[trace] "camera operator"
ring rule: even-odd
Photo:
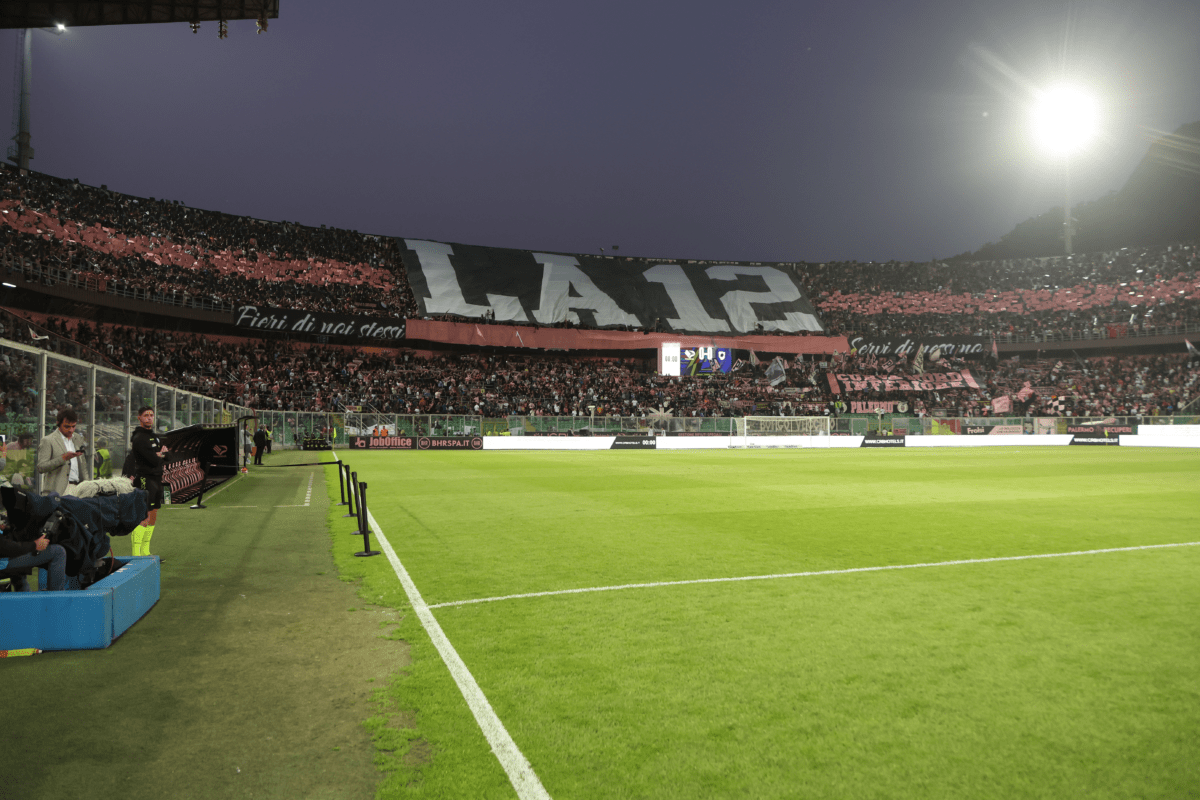
[[[45,534],[33,541],[16,542],[6,534],[0,536],[0,569],[22,569],[36,567],[47,568],[47,589],[51,591],[59,591],[64,589],[66,585],[65,571],[67,555],[62,545],[50,544]],[[31,591],[24,575],[15,575],[10,579],[17,591]]]

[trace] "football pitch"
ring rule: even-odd
[[[341,453],[368,486],[368,507],[392,554],[355,559],[363,540],[335,534],[334,560],[370,603],[397,608],[413,661],[379,694],[374,730],[383,797],[513,797],[575,798],[1016,797],[1192,797],[1200,793],[1200,531],[1200,451],[1096,447],[805,451]],[[337,495],[337,472],[327,466],[327,483]],[[335,505],[330,525],[346,527]]]

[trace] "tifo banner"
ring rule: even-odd
[[[407,239],[402,257],[422,316],[445,314],[549,326],[566,321],[591,327],[623,326],[713,335],[753,332],[758,329],[793,333],[824,330],[790,266],[778,264],[718,263],[684,263],[669,260],[583,255],[568,255]]]
[[[877,375],[827,372],[826,375],[832,392],[837,393],[844,391],[938,391],[959,388],[980,388],[968,369],[959,371],[943,373],[925,373],[917,376]]]
[[[879,338],[866,336],[849,336],[848,340],[851,348],[857,350],[860,355],[902,355],[913,356],[924,346],[927,359],[934,351],[940,351],[940,357],[956,356],[961,357],[986,355],[990,350],[990,340],[979,337],[964,336],[908,337]]]
[[[483,450],[483,437],[476,436],[472,437],[402,436],[351,436],[350,441],[351,448],[362,449],[440,450]]]
[[[849,413],[862,414],[877,414],[881,412],[887,414],[903,414],[909,412],[909,404],[903,401],[881,401],[850,401],[849,406]]]
[[[405,338],[406,321],[402,318],[376,318],[320,313],[300,310],[247,305],[238,307],[235,313],[235,326],[269,331],[345,337],[363,343],[377,344],[397,341]]]

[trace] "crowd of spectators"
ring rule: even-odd
[[[798,359],[752,364],[740,361],[733,372],[676,379],[658,375],[652,362],[627,358],[583,358],[566,354],[523,355],[476,353],[428,356],[405,350],[392,353],[279,341],[226,339],[50,319],[41,328],[102,353],[110,363],[137,376],[255,409],[339,412],[352,408],[387,414],[462,414],[488,416],[659,416],[694,417],[758,415],[806,416],[844,413],[855,400],[873,407],[883,401],[903,402],[910,415],[1005,416],[992,405],[999,398],[1009,398],[1015,415],[1048,416],[1128,415],[1143,416],[1170,414],[1200,394],[1200,359],[1187,354],[1058,359],[986,359],[885,357],[851,352],[822,361]],[[0,418],[30,413],[36,406],[36,392],[30,388],[32,363],[4,356]],[[978,387],[915,391],[910,382],[928,373],[943,374],[968,370]],[[87,408],[78,382],[53,378],[53,404]],[[830,377],[842,373],[882,376],[894,383],[852,390]],[[106,405],[120,400],[100,394],[97,401]]]
[[[0,244],[9,262],[65,270],[98,289],[171,303],[196,297],[230,308],[253,305],[330,313],[412,317],[419,312],[396,239],[351,231],[262,220],[191,208],[173,201],[138,198],[36,173],[21,174],[7,166],[0,170]],[[862,336],[965,335],[1011,339],[1111,338],[1134,328],[1143,333],[1194,331],[1200,322],[1200,246],[1195,242],[1065,256],[974,262],[831,262],[793,267],[830,333]]]
[[[30,334],[51,333],[50,346],[69,341],[90,359],[140,376],[254,408],[334,411],[357,406],[383,413],[582,416],[609,415],[737,416],[748,413],[787,414],[838,413],[850,398],[835,391],[827,371],[906,375],[920,368],[906,360],[851,353],[786,363],[783,380],[768,381],[765,364],[746,364],[731,374],[684,380],[661,377],[643,360],[482,354],[424,357],[410,351],[398,357],[324,346],[182,334],[52,320]],[[0,168],[0,242],[6,263],[63,269],[99,288],[156,299],[196,296],[229,306],[247,304],[343,314],[413,316],[417,308],[396,240],[349,231],[267,221],[190,208],[173,201],[136,198],[66,180]],[[1144,333],[1190,331],[1200,324],[1200,246],[1189,243],[1069,256],[982,262],[801,263],[795,269],[830,333],[868,337],[931,336],[1107,338],[1133,327]],[[923,370],[973,369],[980,388],[925,392],[884,389],[859,390],[858,401],[901,400],[916,413],[985,414],[997,397],[1011,397],[1022,414],[1168,414],[1196,394],[1196,363],[1181,355],[1059,361],[942,361]],[[10,363],[3,376],[1,415],[26,415],[36,400],[27,383],[28,364]],[[83,397],[54,397],[56,405],[82,403]]]
[[[153,300],[200,298],[228,306],[255,305],[340,314],[366,314],[389,317],[410,316],[417,310],[394,239],[344,230],[308,227],[289,222],[274,222],[187,207],[173,201],[139,198],[35,173],[23,175],[8,167],[0,171],[0,243],[8,258],[25,266],[66,270],[97,289]]]
[[[980,336],[1050,338],[1108,338],[1125,333],[1131,326],[1145,333],[1172,333],[1200,324],[1200,247],[1195,242],[1179,245],[1127,248],[1112,252],[981,262],[894,262],[880,263],[836,262],[798,267],[798,274],[830,332],[870,337],[905,335]]]

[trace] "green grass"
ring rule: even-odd
[[[378,782],[374,749],[361,721],[372,713],[371,695],[408,661],[404,643],[385,638],[399,615],[387,608],[363,605],[353,586],[337,579],[325,517],[329,503],[321,485],[321,467],[256,470],[206,500],[206,511],[174,506],[160,511],[151,551],[164,557],[160,602],[105,650],[48,653],[0,662],[6,689],[5,756],[0,761],[0,797],[4,800],[57,800],[74,797],[120,800],[272,798],[279,800],[371,797]],[[271,462],[313,460],[308,453],[274,455]],[[118,555],[129,555],[129,539],[116,538],[113,545]],[[315,479],[311,506],[303,507],[310,478]]]
[[[433,613],[550,794],[555,798],[712,797],[1195,797],[1200,793],[1199,546],[1058,558],[558,595],[437,608]],[[356,558],[363,541],[320,490],[321,467],[256,470],[208,500],[208,511],[163,510],[152,548],[166,557],[159,604],[106,650],[53,653],[2,661],[10,718],[0,770],[0,798],[447,798],[510,798],[516,795],[384,558]],[[990,450],[523,453],[344,453],[369,488],[370,507],[428,604],[568,589],[1049,553],[1197,540],[1199,451],[1080,448]],[[269,463],[314,461],[311,453],[279,453]],[[337,495],[337,471],[325,467],[326,486]],[[302,507],[310,478],[316,478],[311,506]]]
[[[1199,547],[748,582],[695,584],[519,599],[436,609],[434,614],[551,795],[557,797],[1180,797],[1200,792],[1200,642]],[[590,587],[1037,554],[1194,541],[1200,454],[1191,451],[1023,448],[999,451],[805,451],[649,453],[347,453],[369,490],[370,507],[428,603]],[[409,613],[400,632],[411,644],[413,667],[393,680],[386,701],[412,715],[406,742],[420,742],[420,758],[389,765],[381,797],[510,796],[514,795],[431,646]],[[407,608],[386,561],[341,556],[338,565],[364,580],[360,592],[373,601]]]

